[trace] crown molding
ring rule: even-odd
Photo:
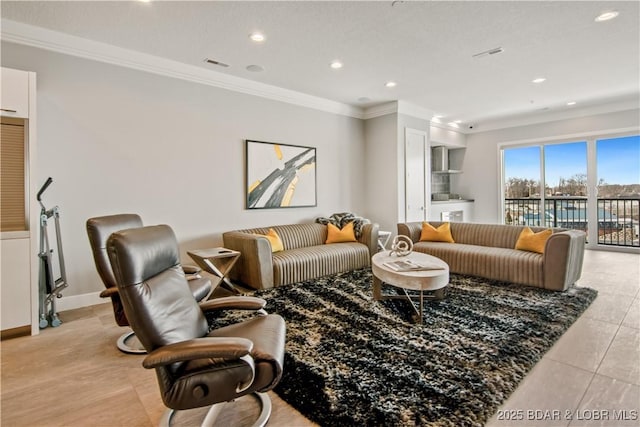
[[[398,102],[396,101],[386,103],[377,105],[366,108],[363,113],[362,118],[366,120],[390,114],[398,113]]]
[[[335,114],[362,119],[364,115],[361,108],[283,88],[233,76],[191,65],[95,41],[6,19],[1,19],[1,40],[8,42],[29,46],[87,59],[111,64],[160,75],[184,80],[215,87],[283,102]]]
[[[434,114],[435,113],[431,110],[400,100],[398,103],[398,111],[399,113],[426,120],[430,122]]]
[[[628,96],[623,98],[593,105],[576,108],[571,108],[560,111],[552,111],[535,115],[531,114],[518,116],[507,117],[500,119],[481,121],[475,126],[473,130],[465,130],[465,133],[471,134],[516,127],[525,126],[584,117],[630,110],[636,110],[640,109],[640,98],[637,96]]]
[[[429,121],[431,121],[433,114],[431,110],[400,100],[394,101],[369,107],[364,110],[363,118],[368,119],[394,113],[403,114]]]

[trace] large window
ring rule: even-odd
[[[504,163],[504,178],[505,223],[515,225],[520,224],[539,225],[541,221],[540,217],[541,213],[540,197],[541,187],[541,150],[539,146],[531,146],[505,149],[503,153]]]
[[[577,229],[587,231],[590,242],[607,245],[640,247],[638,236],[640,193],[640,135],[583,141],[511,147],[502,147],[503,169],[503,194],[504,222],[508,224]]]
[[[638,246],[640,190],[640,135],[626,137],[596,140],[597,185],[598,205],[598,240],[600,244],[622,246]]]

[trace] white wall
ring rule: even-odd
[[[395,231],[397,222],[397,207],[396,202],[398,198],[398,172],[397,127],[398,115],[394,113],[365,120],[365,134],[366,146],[365,150],[366,180],[362,191],[366,196],[366,216],[373,218],[380,226],[380,230]]]
[[[14,44],[2,43],[2,66],[37,72],[38,87],[38,179],[41,183],[50,175],[55,181],[44,196],[45,205],[60,205],[63,243],[70,286],[64,296],[96,292],[102,288],[93,263],[85,229],[85,219],[94,216],[126,212],[139,213],[147,224],[166,223],[172,226],[180,241],[184,259],[186,250],[222,245],[221,233],[230,229],[311,221],[316,217],[344,211],[365,212],[364,145],[364,121],[257,97]],[[264,210],[244,210],[244,167],[243,146],[246,139],[317,147],[317,207]]]
[[[366,189],[365,187],[367,215],[379,223],[381,230],[390,231],[395,235],[397,231],[397,223],[405,220],[405,158],[405,128],[409,128],[424,131],[429,135],[429,121],[404,114],[393,113],[365,120],[366,159]]]
[[[500,169],[498,158],[499,149],[498,144],[505,143],[523,143],[560,141],[576,141],[576,138],[640,128],[640,110],[636,109],[532,125],[516,127],[467,135],[467,147],[463,167],[464,173],[457,177],[457,187],[459,192],[467,197],[475,199],[474,214],[474,222],[487,223],[497,223],[500,219],[500,196],[499,191]]]

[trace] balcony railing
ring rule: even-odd
[[[541,210],[541,198],[519,198],[505,199],[505,220],[506,224],[565,228],[582,230],[587,232],[588,226],[587,199],[583,197],[550,197],[545,199],[545,207]],[[639,217],[640,198],[597,198],[598,244],[629,247],[640,247],[639,232]]]

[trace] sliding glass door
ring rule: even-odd
[[[587,216],[588,199],[587,176],[587,141],[547,145],[542,147],[544,153],[545,205],[546,220],[544,227],[558,227],[588,231]]]
[[[541,218],[541,182],[541,148],[537,146],[508,148],[503,151],[504,201],[505,223],[514,225],[523,224],[538,226],[543,222]]]
[[[594,244],[628,247],[639,247],[638,231],[640,195],[640,135],[558,143],[537,144],[502,148],[503,203],[504,223],[508,224],[577,229],[587,232],[589,243]]]
[[[640,246],[638,238],[640,193],[640,135],[634,136],[596,140],[597,197],[598,243],[603,245],[624,246]]]

